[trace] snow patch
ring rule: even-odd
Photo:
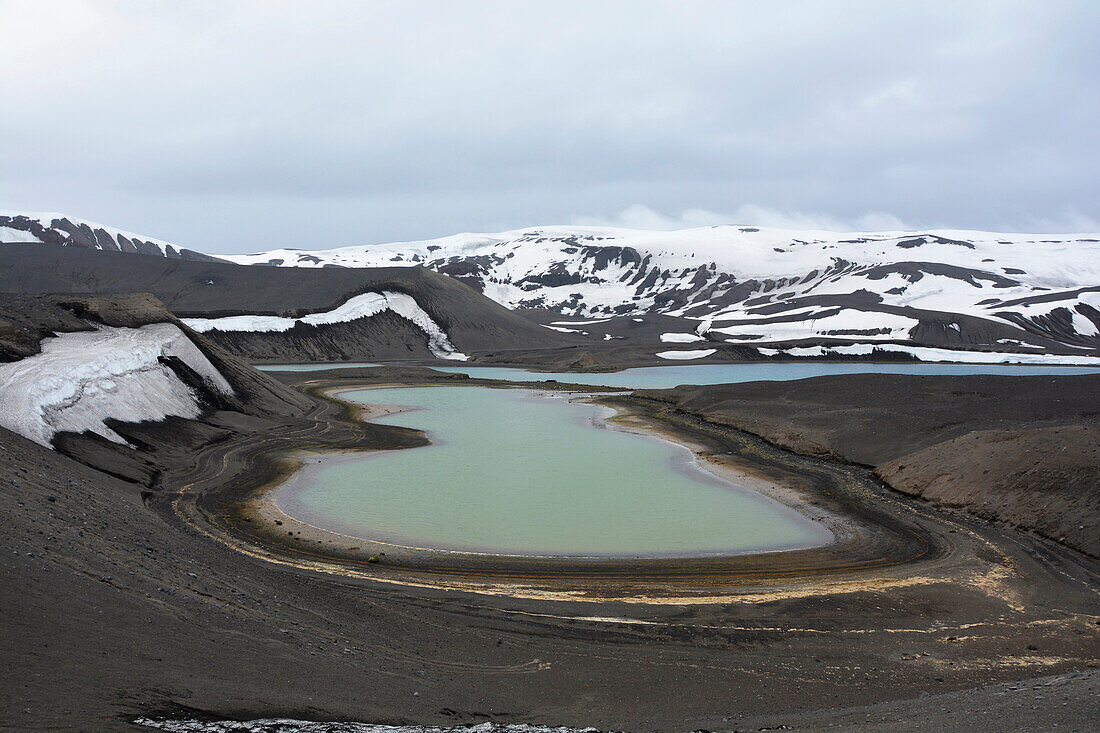
[[[592,319],[576,321],[553,321],[552,324],[562,326],[579,326],[603,323],[614,320],[610,318],[605,318],[601,319]]]
[[[560,326],[550,325],[543,325],[543,327],[552,330],[559,332],[568,333],[575,333],[587,335],[587,332],[582,330]]]
[[[805,339],[837,336],[850,338],[854,340],[894,340],[907,338],[909,331],[920,323],[918,319],[890,313],[861,311],[852,309],[844,309],[837,313],[823,317],[805,316],[802,320],[788,321],[767,321],[759,323],[737,323],[720,326],[711,326],[710,332],[736,337],[728,340],[732,343],[755,343],[781,341],[793,341]]]
[[[190,339],[175,324],[159,323],[135,329],[100,326],[94,331],[69,333],[43,339],[40,353],[14,362],[0,365],[0,425],[49,448],[57,431],[92,432],[118,443],[127,442],[103,423],[109,418],[127,422],[159,421],[171,416],[194,418],[202,414],[197,395],[160,358],[176,357],[202,377],[211,388],[224,394],[233,394],[230,384]]]
[[[384,291],[366,293],[353,297],[333,310],[312,314],[299,318],[253,315],[232,316],[219,318],[189,318],[180,320],[199,333],[215,330],[223,332],[285,332],[300,324],[316,326],[326,324],[349,322],[373,316],[388,310],[412,322],[429,337],[428,348],[436,358],[465,361],[468,357],[455,348],[442,328],[407,294]]]
[[[43,243],[40,239],[30,232],[8,227],[0,227],[0,243]]]
[[[670,360],[692,360],[706,357],[716,353],[717,349],[702,349],[698,350],[680,350],[657,352],[655,355],[660,358]]]
[[[670,332],[660,334],[660,341],[667,343],[691,343],[705,340],[702,336],[690,333],[678,333]]]
[[[1077,334],[1084,336],[1096,336],[1098,332],[1097,326],[1089,319],[1080,313],[1072,311],[1072,325]]]
[[[981,364],[1019,364],[1091,366],[1100,367],[1100,357],[1068,355],[1005,353],[982,352],[911,346],[896,344],[851,344],[853,345],[796,347],[778,350],[768,349],[757,349],[770,356],[781,354],[796,357],[823,357],[840,355],[851,356],[870,356],[874,351],[909,354],[924,362],[970,363]]]

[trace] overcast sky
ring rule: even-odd
[[[612,223],[654,228],[733,223],[867,229],[934,226],[1023,231],[1096,231],[1100,226],[1100,2],[930,2],[454,2],[68,2],[0,1],[0,210],[59,211],[211,252],[253,251],[283,246],[319,248],[556,223]]]

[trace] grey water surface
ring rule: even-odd
[[[1100,368],[1084,366],[892,362],[836,362],[807,361],[803,362],[755,362],[728,364],[678,365],[632,368],[616,372],[546,372],[507,367],[475,366],[433,366],[437,371],[466,374],[480,378],[522,382],[552,381],[593,386],[604,386],[627,389],[666,388],[688,384],[700,385],[757,381],[782,381],[837,374],[866,374],[960,375],[993,374],[1025,376],[1044,375],[1100,374]],[[265,365],[257,367],[263,370],[304,371],[360,366],[375,366],[370,364],[333,362],[290,365]]]

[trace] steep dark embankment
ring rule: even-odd
[[[458,350],[471,353],[517,349],[552,349],[577,343],[578,338],[541,327],[512,312],[453,279],[422,268],[333,268],[307,269],[241,266],[222,262],[188,261],[80,248],[31,244],[0,246],[0,291],[28,295],[51,293],[105,294],[151,292],[176,316],[222,317],[236,314],[294,316],[331,310],[360,293],[387,291],[408,294],[444,330]],[[389,312],[357,321],[317,326],[300,325],[285,333],[245,334],[210,333],[208,338],[236,355],[260,360],[390,359],[431,358],[424,333],[408,321]]]
[[[211,406],[254,415],[298,415],[309,407],[309,400],[221,349],[188,329],[155,298],[147,294],[94,297],[71,295],[24,296],[4,294],[0,299],[0,362],[13,361],[39,352],[42,339],[53,334],[92,330],[96,324],[118,327],[134,328],[157,323],[171,323],[183,329],[235,390],[235,396],[204,394]]]
[[[114,442],[91,432],[58,432],[51,441],[56,450],[82,463],[148,489],[156,489],[163,470],[199,448],[243,434],[262,432],[277,424],[308,419],[307,414],[317,406],[311,399],[254,369],[182,324],[150,295],[102,297],[58,296],[23,297],[6,295],[0,298],[0,361],[14,361],[39,352],[41,339],[52,334],[92,330],[96,324],[135,329],[149,324],[168,323],[180,327],[232,387],[232,394],[219,393],[178,360],[168,360],[173,371],[195,392],[204,410],[196,420],[172,417],[157,422],[121,423],[110,419],[109,427],[131,445]],[[423,440],[413,431],[363,424],[349,429],[354,439],[366,445],[401,446],[419,444]]]
[[[1094,556],[1100,554],[1100,391],[1100,375],[1054,377],[850,375],[781,382],[767,382],[643,391],[635,394],[671,402],[682,410],[762,436],[771,442],[796,451],[874,466],[878,474],[897,490],[1037,532]]]

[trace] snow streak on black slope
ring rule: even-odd
[[[476,353],[518,349],[552,349],[576,343],[580,337],[548,330],[454,280],[424,268],[392,267],[360,269],[248,267],[222,261],[190,261],[94,249],[28,243],[0,245],[0,293],[34,295],[53,293],[96,295],[127,293],[152,293],[177,317],[200,320],[207,339],[240,356],[254,360],[311,361],[431,359],[445,342],[461,352]],[[389,305],[383,309],[362,308],[366,300],[388,292]],[[292,320],[273,328],[257,324]]]

